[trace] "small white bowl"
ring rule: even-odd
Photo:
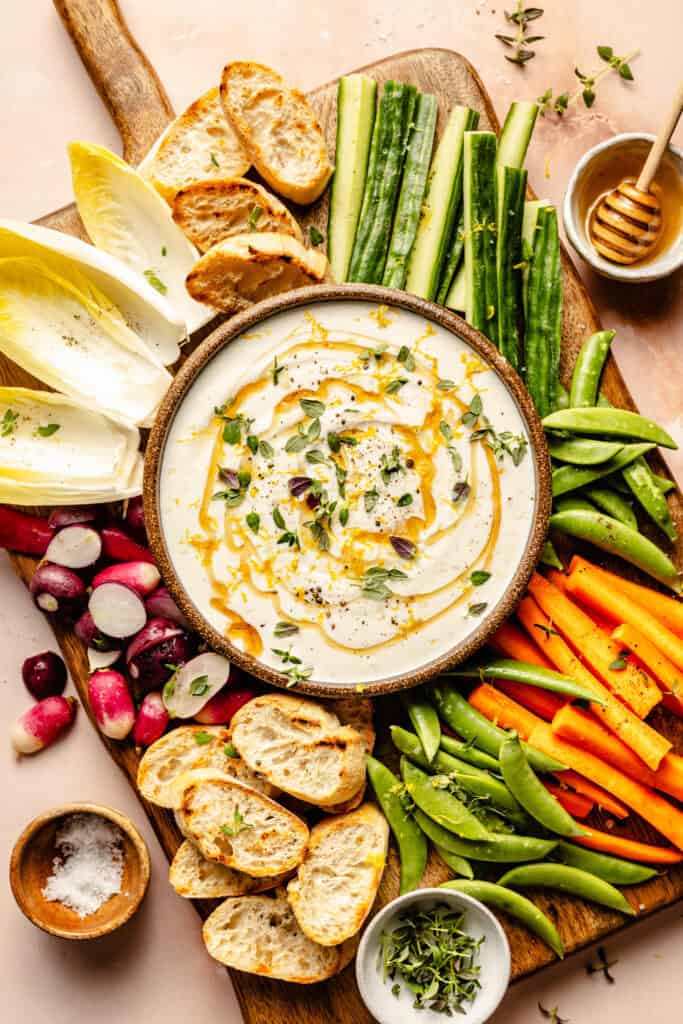
[[[394,996],[391,990],[393,982],[383,980],[379,958],[380,938],[383,931],[392,929],[400,916],[413,909],[429,909],[438,902],[447,903],[453,910],[465,912],[464,928],[475,939],[485,938],[480,948],[478,960],[481,988],[473,1001],[463,1006],[464,1012],[457,1015],[457,1020],[463,1024],[484,1024],[496,1010],[506,991],[509,981],[511,966],[510,949],[505,933],[496,918],[486,906],[465,893],[441,888],[427,888],[408,893],[387,904],[372,920],[364,932],[356,958],[356,978],[361,995],[367,1008],[380,1024],[439,1024],[443,1024],[446,1015],[435,1011],[413,1008],[413,996],[402,983],[399,996]]]
[[[583,182],[591,170],[594,161],[607,151],[621,147],[635,141],[654,143],[655,135],[634,132],[619,134],[595,146],[586,152],[577,164],[568,184],[563,204],[563,223],[568,240],[579,255],[598,273],[611,279],[631,283],[642,283],[659,279],[669,275],[683,266],[683,228],[679,233],[677,241],[653,260],[640,264],[624,266],[610,262],[599,255],[589,241],[579,207],[579,198]],[[683,151],[670,143],[667,151],[683,180]]]

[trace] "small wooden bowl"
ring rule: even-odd
[[[150,863],[148,850],[142,836],[127,817],[114,809],[91,803],[73,803],[47,811],[29,823],[16,841],[10,860],[10,884],[17,904],[26,917],[35,925],[50,934],[69,939],[85,939],[98,938],[112,932],[127,922],[138,909],[146,893],[150,875]],[[42,891],[53,869],[53,860],[56,855],[55,841],[56,833],[65,817],[77,813],[88,813],[100,816],[118,826],[123,834],[124,867],[120,893],[111,897],[93,914],[81,919],[76,912],[58,902],[45,900]]]

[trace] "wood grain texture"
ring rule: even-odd
[[[126,158],[136,163],[173,113],[155,74],[128,32],[114,0],[53,0],[85,63],[121,132]],[[372,1019],[360,1001],[351,965],[334,980],[305,988],[230,972],[245,1020],[249,1024],[371,1024]],[[422,91],[435,93],[439,99],[439,131],[452,104],[463,103],[480,111],[482,127],[498,128],[492,105],[474,69],[463,57],[450,51],[433,49],[403,53],[362,69],[381,82],[394,78],[414,83]],[[550,894],[534,897],[557,924],[569,953],[624,925],[623,917],[571,898]],[[566,384],[581,342],[599,327],[597,315],[566,253],[563,253],[564,320],[561,376]],[[513,977],[518,978],[551,962],[554,956],[526,930],[504,920],[513,955]],[[628,892],[643,916],[683,896],[683,869],[676,869]],[[56,627],[57,638],[84,706],[92,721],[87,702],[87,665],[83,648],[72,633]],[[336,83],[330,83],[309,94],[333,153],[336,127]],[[141,800],[164,851],[170,859],[182,840],[169,813]],[[101,737],[115,762],[134,786],[139,756],[131,743],[117,743]],[[610,358],[604,378],[604,389],[614,405],[635,408],[614,361]],[[398,893],[398,862],[393,845],[377,901],[382,905]],[[71,206],[41,220],[42,224],[82,236],[82,227]],[[328,199],[326,195],[312,208],[294,211],[307,229],[313,223],[326,235]],[[653,723],[671,738],[683,753],[683,725],[665,712],[656,711]],[[376,701],[377,721],[385,727],[401,713],[392,697]],[[451,875],[437,855],[432,855],[423,884],[437,884]],[[15,555],[12,560],[19,577],[28,583],[36,564],[34,559]],[[683,502],[678,491],[670,499],[674,519],[683,533]],[[0,381],[19,382],[17,368],[0,363]],[[651,839],[652,834],[646,826],[627,826],[623,833]],[[195,901],[199,914],[204,918],[215,905],[209,901]],[[678,566],[683,568],[683,544],[680,540],[674,555]],[[666,472],[663,462],[657,457],[657,471]]]

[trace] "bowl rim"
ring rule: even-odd
[[[653,133],[633,131],[620,133],[602,141],[586,151],[576,164],[568,181],[562,206],[562,215],[565,232],[570,243],[579,256],[596,272],[607,278],[623,282],[646,283],[670,276],[683,266],[683,243],[678,246],[678,256],[675,247],[668,251],[671,255],[670,261],[666,262],[667,252],[652,263],[624,267],[611,263],[599,256],[588,242],[574,214],[573,205],[578,184],[590,163],[604,151],[630,141],[654,142],[656,137]],[[683,150],[669,141],[667,151],[673,154],[683,167]]]
[[[366,999],[367,988],[364,983],[364,965],[374,952],[372,945],[377,931],[386,919],[402,907],[421,902],[443,901],[464,909],[471,908],[488,920],[500,945],[503,955],[502,959],[496,962],[494,978],[498,978],[499,991],[487,1019],[500,1006],[509,986],[512,964],[509,940],[498,918],[485,904],[468,893],[459,890],[432,886],[411,891],[393,899],[372,917],[364,931],[360,941],[356,957],[355,968],[356,983],[364,1003],[369,1010],[373,1012]],[[420,1016],[414,1018],[419,1022]]]
[[[350,695],[375,696],[419,685],[460,663],[479,649],[516,607],[536,566],[547,532],[552,500],[550,461],[543,428],[530,395],[514,369],[486,337],[450,310],[405,292],[374,285],[356,284],[328,284],[297,289],[257,303],[220,326],[205,338],[176,375],[157,412],[145,453],[143,489],[144,512],[150,546],[164,582],[193,628],[212,649],[224,655],[241,669],[271,685],[291,692],[323,697]],[[530,439],[529,450],[534,466],[536,486],[534,509],[528,534],[516,571],[494,609],[479,621],[475,629],[449,650],[412,670],[358,685],[311,679],[288,686],[286,677],[253,656],[238,649],[206,620],[189,596],[175,570],[163,533],[159,505],[160,474],[166,440],[178,407],[205,366],[232,340],[272,315],[303,306],[340,300],[363,301],[410,311],[460,337],[497,372],[515,402]]]
[[[70,803],[46,810],[31,820],[24,828],[14,843],[10,857],[9,872],[11,889],[17,905],[27,919],[42,930],[57,937],[75,940],[84,940],[101,937],[116,930],[124,924],[136,913],[147,892],[151,871],[150,857],[147,845],[138,829],[126,815],[114,808],[87,801]],[[24,887],[21,881],[21,870],[23,859],[34,837],[43,827],[56,819],[79,813],[97,815],[117,825],[130,840],[140,863],[141,873],[141,882],[134,896],[119,914],[88,929],[76,932],[54,926],[32,913],[25,900]]]

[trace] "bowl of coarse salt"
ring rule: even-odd
[[[10,862],[10,882],[17,905],[31,922],[50,934],[69,939],[97,938],[116,930],[133,916],[145,896],[150,876],[150,862],[147,847],[139,832],[127,817],[114,809],[91,803],[74,803],[45,812],[27,825],[15,843]]]

